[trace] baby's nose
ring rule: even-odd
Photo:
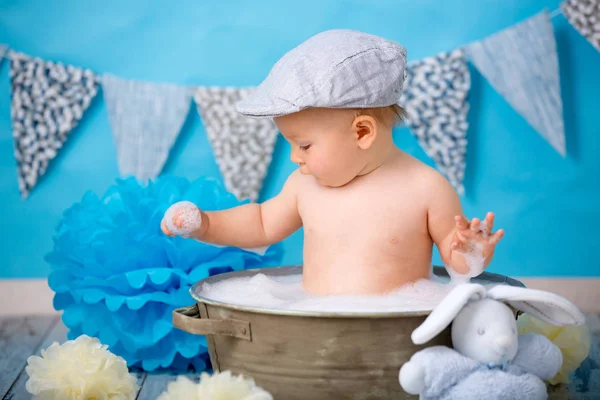
[[[299,155],[297,150],[293,149],[290,156],[291,161],[296,164],[303,164],[302,159]]]

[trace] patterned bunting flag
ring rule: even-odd
[[[47,168],[49,161],[56,157],[58,151],[66,140],[68,134],[77,124],[97,93],[98,83],[96,75],[91,71],[30,57],[21,53],[9,52],[11,63],[10,73],[12,94],[11,110],[15,155],[17,163],[19,188],[23,198],[27,197]]]
[[[159,175],[168,157],[170,151],[181,129],[190,110],[192,89],[186,87],[169,84],[159,84],[122,79],[111,75],[103,75],[102,80],[104,97],[117,151],[117,157],[120,171],[122,175],[133,175],[140,180],[144,181],[154,178]]]
[[[470,76],[463,50],[456,50],[448,53],[443,53],[407,65],[407,74],[404,92],[399,103],[408,113],[407,125],[411,131],[417,138],[422,148],[435,162],[439,170],[447,177],[450,182],[460,194],[464,193],[463,181],[464,177],[467,141],[466,132],[468,127],[467,118],[469,107],[467,99],[470,88]]]
[[[525,21],[502,31],[469,46],[467,51],[470,58],[479,71],[488,79],[490,83],[507,101],[517,111],[528,121],[530,125],[562,155],[566,155],[566,150],[563,117],[563,111],[560,88],[558,62],[554,32],[548,13],[544,11]]]
[[[235,194],[240,200],[244,199],[257,200],[271,159],[278,132],[277,128],[273,121],[266,119],[254,119],[239,115],[235,109],[235,104],[242,98],[248,94],[250,89],[246,88],[216,87],[198,87],[194,97],[221,172],[228,190]]]
[[[571,25],[582,35],[600,52],[600,0],[566,0],[561,5],[561,10]]]

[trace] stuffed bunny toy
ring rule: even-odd
[[[439,334],[452,323],[451,334],[453,349],[443,346],[436,346],[424,349],[414,354],[402,367],[399,374],[400,385],[409,394],[419,395],[421,400],[457,400],[480,399],[493,400],[497,399],[516,400],[520,399],[535,400],[548,398],[547,389],[543,380],[552,378],[562,366],[562,352],[544,336],[533,333],[518,336],[515,312],[510,306],[557,326],[585,324],[585,317],[572,303],[557,295],[548,292],[504,285],[497,285],[489,289],[479,284],[468,283],[456,286],[410,336],[415,344],[424,344]]]

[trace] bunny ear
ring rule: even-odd
[[[470,300],[480,300],[485,294],[485,288],[479,284],[462,284],[455,287],[430,314],[421,325],[412,332],[411,338],[414,344],[424,344],[439,334],[447,327]]]
[[[488,297],[501,301],[505,301],[513,307],[531,315],[543,321],[556,326],[581,325],[585,324],[585,317],[576,306],[566,299],[553,293],[544,291],[504,285],[499,285],[492,288],[488,291]]]

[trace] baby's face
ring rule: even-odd
[[[354,119],[354,114],[351,110],[315,108],[303,110],[299,112],[275,118],[274,120],[281,133],[292,146],[291,161],[298,164],[301,173],[314,176],[320,185],[330,187],[339,187],[346,184],[359,175],[366,163],[364,152],[358,144],[358,135],[352,127]]]

